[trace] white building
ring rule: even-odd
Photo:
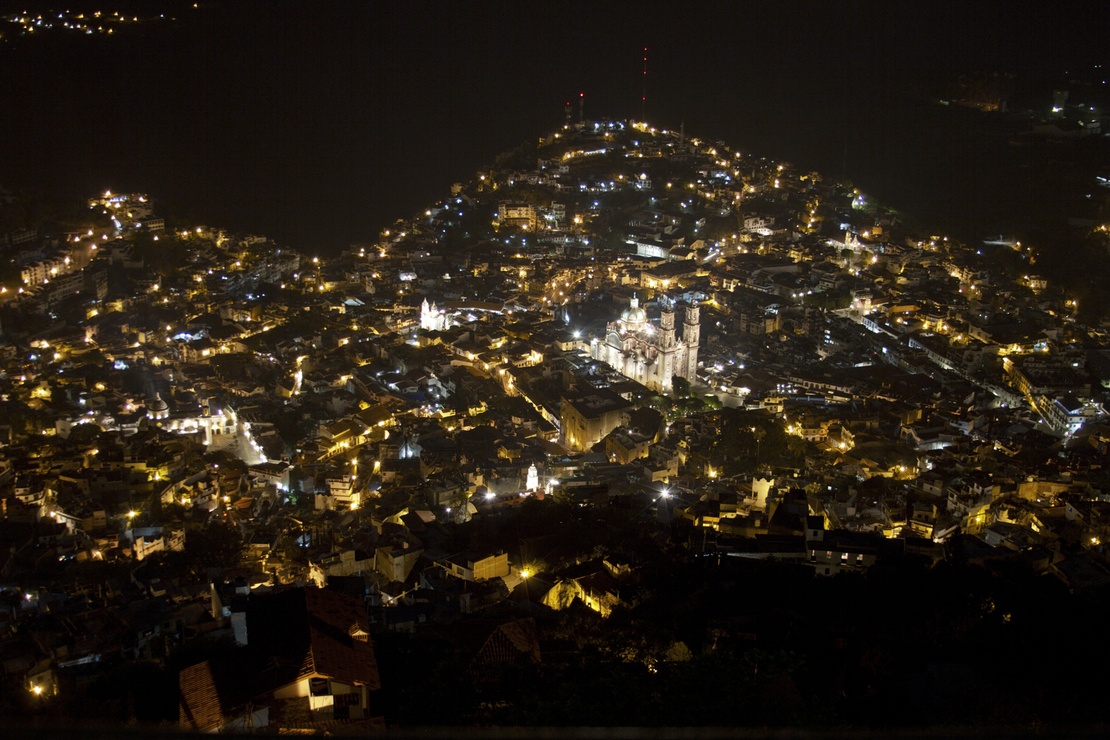
[[[672,377],[676,375],[692,381],[696,375],[700,328],[699,307],[694,303],[685,308],[682,339],[676,337],[674,305],[664,298],[658,328],[649,322],[645,310],[639,306],[638,298],[634,296],[628,308],[623,311],[619,321],[609,322],[604,339],[593,339],[591,343],[591,358],[607,363],[620,373],[657,391],[669,391],[672,386]]]
[[[1045,403],[1044,408],[1044,418],[1053,431],[1064,436],[1071,436],[1077,433],[1085,423],[1101,419],[1106,416],[1106,412],[1100,403],[1094,400],[1079,399],[1069,394]]]
[[[441,331],[450,327],[450,323],[449,318],[444,310],[438,308],[434,302],[429,304],[426,297],[421,304],[420,325],[421,328],[428,331]]]

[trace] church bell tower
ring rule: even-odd
[[[686,356],[687,363],[685,377],[692,382],[696,378],[697,358],[700,339],[700,309],[696,303],[690,303],[685,310],[684,316],[683,339],[687,349]]]
[[[662,349],[671,349],[675,344],[675,316],[672,306],[666,302],[662,302],[662,310],[659,323],[660,333],[660,344]]]

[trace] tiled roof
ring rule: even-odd
[[[179,676],[180,699],[179,710],[179,722],[182,727],[196,732],[209,732],[217,730],[224,724],[225,720],[209,662],[205,661],[196,665],[183,669]]]
[[[268,595],[252,596],[248,619],[251,647],[298,665],[296,676],[286,676],[294,680],[311,675],[327,676],[346,683],[365,685],[371,690],[380,689],[380,680],[372,643],[369,639],[369,619],[364,605],[358,598],[325,589],[305,588]]]

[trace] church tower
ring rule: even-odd
[[[429,330],[432,328],[431,323],[431,317],[432,315],[431,308],[426,297],[422,301],[420,313],[420,325],[422,329]]]
[[[696,303],[690,303],[686,308],[684,314],[684,322],[683,339],[686,346],[686,371],[684,377],[692,382],[696,377],[697,359],[700,336],[700,310]]]
[[[448,324],[447,317],[441,313],[434,302],[429,305],[427,298],[425,297],[421,305],[420,316],[420,325],[422,329],[429,331],[441,331],[448,328]]]
[[[658,358],[659,366],[659,381],[664,390],[669,391],[672,387],[672,379],[675,374],[682,374],[685,370],[677,344],[675,334],[675,317],[672,303],[665,298],[660,301],[662,309],[659,324],[659,338],[658,342],[659,352]]]
[[[662,309],[659,326],[660,328],[660,344],[662,349],[666,350],[675,346],[675,317],[672,305],[668,301],[661,301]]]

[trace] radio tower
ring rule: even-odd
[[[579,124],[584,124],[585,121],[584,116],[584,92],[580,92],[579,99]]]
[[[646,121],[646,87],[647,67],[648,59],[647,55],[648,47],[643,47],[643,62],[642,85],[642,100],[641,121]]]

